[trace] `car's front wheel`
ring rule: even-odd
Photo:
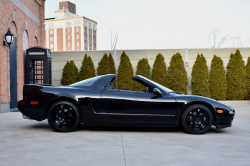
[[[182,115],[181,120],[182,126],[184,130],[188,133],[193,134],[202,134],[208,131],[211,127],[213,120],[212,114],[210,110],[205,106],[200,104],[194,104],[185,109]]]
[[[66,101],[60,101],[56,102],[49,108],[48,113],[48,122],[51,127],[56,131],[63,132],[70,132],[74,130],[79,126],[80,122],[80,114],[78,108],[72,102]]]

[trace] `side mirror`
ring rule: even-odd
[[[153,91],[154,94],[158,97],[162,97],[162,93],[161,92],[158,88],[154,88]]]

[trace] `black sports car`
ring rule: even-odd
[[[177,126],[181,125],[186,132],[196,134],[206,133],[213,124],[217,128],[231,127],[235,112],[233,108],[212,99],[200,96],[187,95],[171,90],[140,75],[133,77],[133,80],[137,81],[145,86],[145,92],[112,89],[112,83],[116,75],[108,74],[84,80],[68,86],[52,87],[54,86],[44,86],[33,84],[24,85],[23,92],[23,100],[18,102],[18,108],[22,113],[24,118],[41,121],[47,118],[50,125],[55,131],[72,131],[76,129],[81,122],[85,125],[128,126],[149,126],[160,127]]]

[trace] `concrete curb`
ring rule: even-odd
[[[225,100],[221,101],[218,101],[225,104],[250,104],[250,100]]]

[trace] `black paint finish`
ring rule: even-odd
[[[91,86],[84,86],[81,83],[70,86],[63,86],[59,87],[35,85],[24,85],[23,92],[23,100],[18,102],[18,107],[22,114],[30,119],[43,120],[47,118],[47,111],[54,102],[61,100],[67,100],[73,102],[81,112],[81,121],[86,125],[98,125],[121,126],[178,126],[183,112],[187,107],[193,104],[201,104],[207,107],[212,112],[213,118],[213,125],[219,128],[230,127],[232,123],[235,114],[235,110],[229,106],[214,100],[206,97],[181,94],[161,86],[156,83],[141,76],[135,76],[133,79],[148,87],[148,92],[129,91],[113,89],[111,83],[114,78],[114,74],[107,74],[109,75],[99,76]],[[218,109],[222,109],[223,113],[218,115],[217,111]],[[38,101],[38,104],[30,104],[31,101]],[[158,89],[157,93],[153,91],[154,87]]]

